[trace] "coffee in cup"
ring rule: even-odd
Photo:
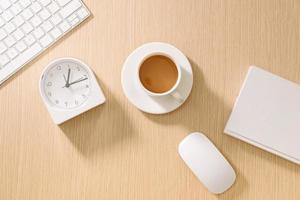
[[[161,55],[154,55],[144,60],[140,67],[139,72],[139,78],[143,86],[148,90],[154,93],[164,93],[170,90],[176,84],[178,77],[178,71],[175,63],[169,58],[165,56]]]
[[[139,82],[142,88],[151,96],[163,96],[170,95],[177,99],[178,101],[182,101],[181,95],[176,90],[181,80],[181,67],[175,62],[173,58],[167,54],[158,52],[153,53],[145,56],[140,63],[138,72],[138,76]]]

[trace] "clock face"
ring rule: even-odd
[[[62,60],[53,64],[47,69],[43,75],[41,83],[41,88],[44,95],[49,103],[53,106],[64,109],[73,109],[79,107],[88,100],[91,87],[90,76],[89,72],[83,64],[70,60],[64,61]]]

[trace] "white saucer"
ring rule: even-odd
[[[131,103],[141,110],[148,113],[155,114],[162,114],[167,113],[173,111],[182,105],[189,95],[191,91],[193,83],[193,74],[191,64],[183,53],[175,47],[169,44],[156,42],[145,44],[133,51],[128,57],[125,62],[123,66],[121,78],[122,86],[124,93]],[[177,90],[182,94],[184,101],[180,102],[170,95],[161,97],[153,97],[148,95],[138,84],[138,80],[136,76],[140,61],[145,55],[154,52],[164,52],[170,55],[181,65],[182,69],[182,80],[179,85]]]

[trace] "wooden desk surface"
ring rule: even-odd
[[[223,134],[224,127],[250,64],[255,64],[300,84],[300,1],[294,0],[158,0],[84,0],[94,16],[78,28],[4,84],[0,89],[0,200],[54,200],[75,200],[160,199],[180,200],[241,199],[279,199],[300,200],[300,166]],[[193,90],[187,102],[179,109],[173,113],[159,116],[142,113],[129,102],[122,93],[120,78],[122,65],[127,56],[138,46],[149,41],[161,41],[171,43],[183,51],[189,58],[193,66],[195,80]],[[83,60],[93,68],[97,76],[107,98],[107,103],[60,126],[56,126],[52,121],[39,95],[38,88],[38,80],[43,69],[51,60],[64,56],[72,56]],[[191,131],[200,131],[206,134],[226,156],[238,174],[235,185],[227,192],[218,196],[209,193],[192,174],[180,159],[177,153],[177,144]]]

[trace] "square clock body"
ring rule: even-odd
[[[79,60],[72,58],[60,58],[50,63],[43,72],[40,81],[40,93],[45,104],[52,118],[56,124],[60,124],[80,114],[105,102],[105,98],[101,89],[91,69],[86,64]]]

